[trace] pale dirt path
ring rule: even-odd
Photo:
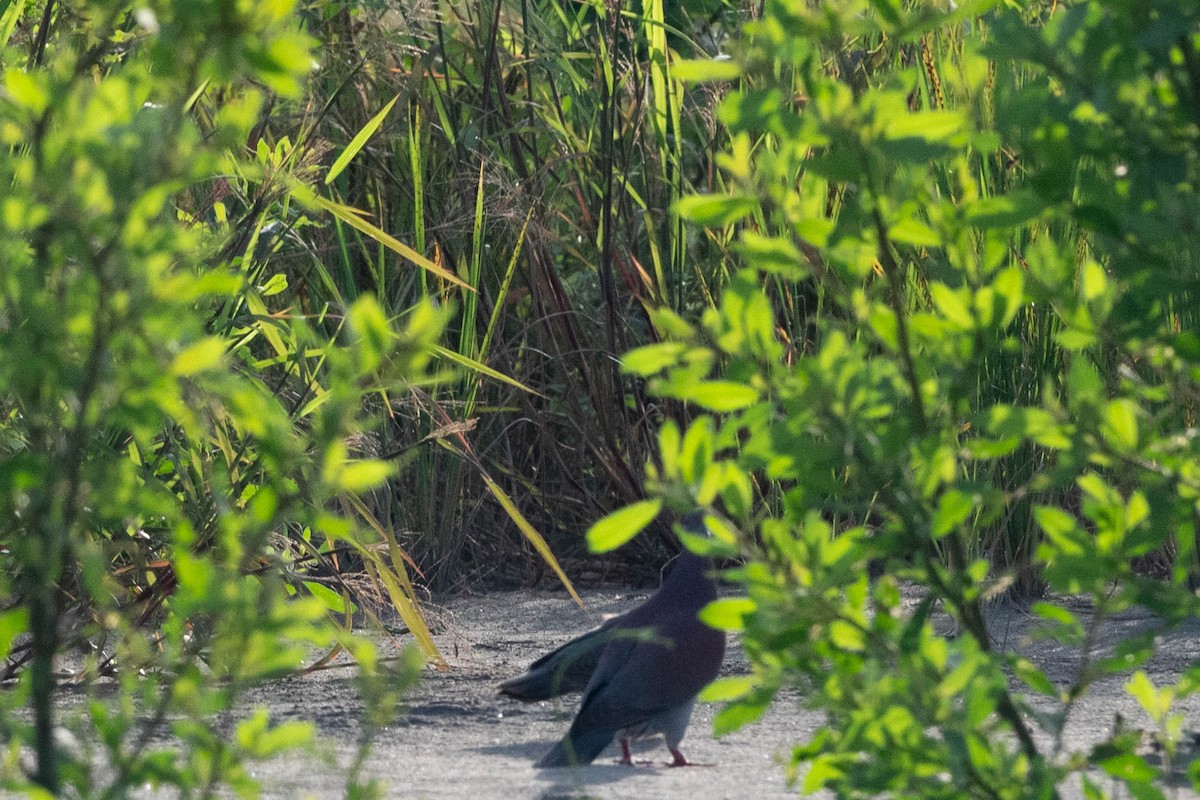
[[[501,593],[460,598],[449,603],[440,616],[445,628],[435,637],[451,668],[444,672],[429,669],[407,699],[408,713],[378,736],[367,769],[368,775],[388,781],[390,798],[478,798],[482,800],[565,800],[569,798],[730,798],[795,798],[785,785],[784,770],[776,758],[813,728],[816,718],[794,706],[773,708],[759,725],[719,740],[712,738],[711,726],[715,705],[699,704],[681,749],[693,760],[714,766],[677,769],[664,766],[670,757],[660,742],[647,744],[634,756],[643,762],[632,768],[615,764],[615,746],[592,765],[576,770],[535,770],[531,765],[567,729],[579,700],[577,695],[544,703],[524,704],[496,694],[496,683],[524,670],[531,659],[600,621],[602,614],[625,610],[646,597],[649,592],[593,591],[582,593],[589,610],[581,611],[563,592]],[[342,766],[348,763],[357,731],[357,698],[346,673],[336,670],[292,680],[255,693],[254,701],[268,704],[273,720],[314,719],[323,735],[338,742],[334,752],[319,757],[290,755],[255,770],[268,798],[340,797],[343,771],[328,763],[329,758]],[[725,672],[745,667],[739,650],[732,648],[726,659]]]
[[[665,768],[667,753],[659,743],[640,754],[652,763],[631,768],[615,764],[609,752],[591,766],[576,770],[536,770],[530,765],[566,730],[577,703],[577,696],[528,706],[495,694],[495,683],[522,670],[534,657],[596,623],[602,614],[627,609],[646,596],[645,592],[590,591],[584,594],[589,612],[582,612],[563,593],[535,592],[496,593],[455,599],[444,608],[444,629],[436,638],[451,667],[445,672],[428,671],[408,699],[409,714],[378,736],[366,773],[387,782],[389,798],[478,798],[482,800],[615,800],[783,798],[798,795],[786,787],[780,758],[785,758],[791,744],[806,740],[819,718],[800,709],[795,697],[781,701],[757,724],[717,741],[710,733],[714,706],[699,705],[682,748],[689,758],[716,766],[684,769]],[[265,687],[251,699],[269,705],[274,720],[305,719],[316,721],[322,735],[337,743],[320,755],[292,755],[254,768],[268,798],[339,797],[357,731],[358,701],[346,670],[333,670]],[[1122,691],[1123,678],[1109,680],[1074,711],[1068,737],[1073,745],[1083,746],[1108,732],[1118,711],[1132,728],[1148,724],[1137,705]],[[998,645],[1015,646],[1050,669],[1054,679],[1065,685],[1077,664],[1070,650],[1030,640],[1031,617],[1016,608],[994,609],[992,623]],[[1171,679],[1200,656],[1200,623],[1171,635],[1160,656],[1145,667],[1157,684]],[[1110,627],[1110,634],[1141,629],[1149,621],[1134,614]],[[1200,729],[1200,703],[1189,697],[1187,729]],[[726,673],[745,668],[736,645],[726,657]],[[1197,797],[1180,788],[1174,797]]]

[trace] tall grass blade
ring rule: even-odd
[[[476,290],[456,275],[438,265],[412,248],[396,239],[375,225],[363,219],[361,215],[365,212],[321,197],[310,191],[301,194],[298,188],[292,188],[299,201],[307,205],[328,212],[338,220],[368,236],[419,267],[470,292]]]
[[[556,575],[564,587],[579,606],[584,607],[583,602],[543,537],[528,521],[504,491],[486,472],[481,470],[481,476],[485,484],[516,525],[521,532]]]
[[[409,123],[408,148],[413,197],[412,221],[415,249],[422,254],[426,252],[425,204],[425,169],[422,140],[424,115],[420,104],[413,101]],[[421,273],[421,286],[423,295],[428,292],[427,273]]]
[[[484,364],[480,361],[444,347],[436,345],[430,349],[440,357],[453,362],[469,370],[502,382],[529,394],[544,398],[545,395],[513,378]]]
[[[401,588],[400,577],[407,583],[407,575],[401,563],[393,558],[394,569],[388,569],[376,559],[367,559],[365,563],[370,574],[383,584],[396,610],[413,636],[421,650],[443,670],[446,666],[443,658],[438,650],[430,632],[416,607],[409,597],[405,590]]]
[[[478,287],[480,283],[484,248],[484,162],[481,158],[479,165],[472,233],[472,250],[467,279],[470,286]],[[476,323],[477,307],[477,292],[472,292],[463,299],[462,320],[459,343],[459,353],[467,357],[476,356],[477,330]]]
[[[5,0],[0,6],[3,10],[0,14],[0,48],[7,47],[14,31],[24,11],[26,4],[26,0]]]
[[[355,136],[331,166],[324,180],[325,185],[331,184],[342,172],[362,149],[378,129],[391,111],[400,96],[396,95],[386,104],[382,110],[369,120]]]
[[[479,357],[481,361],[486,360],[501,310],[507,299],[515,272],[515,269],[523,247],[533,211],[532,207],[527,213],[507,266],[505,274],[495,300],[494,304],[480,348]]]

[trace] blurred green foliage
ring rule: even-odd
[[[731,191],[682,200],[679,211],[695,223],[731,231],[744,265],[697,324],[663,308],[654,321],[672,340],[633,350],[623,364],[656,392],[710,412],[688,423],[664,425],[648,489],[670,508],[717,507],[735,526],[695,545],[715,555],[749,557],[729,574],[749,595],[709,610],[712,622],[741,631],[755,674],[716,685],[710,696],[733,701],[716,719],[719,732],[756,720],[781,686],[800,685],[805,704],[825,713],[826,725],[792,752],[792,774],[806,790],[828,789],[837,797],[1051,798],[1080,781],[1086,796],[1162,797],[1180,740],[1182,719],[1172,702],[1197,690],[1200,669],[1190,666],[1174,686],[1156,687],[1138,669],[1176,625],[1199,610],[1188,576],[1195,573],[1200,452],[1194,429],[1200,359],[1194,303],[1200,170],[1200,9],[1194,3],[1052,2],[768,2],[734,61],[690,64],[693,79],[737,82],[718,112],[731,140],[720,161]],[[994,646],[986,621],[986,603],[1011,591],[1037,596],[1033,609],[1049,635],[1077,652],[1079,668],[1064,687],[1028,660]],[[1062,735],[1076,705],[1098,679],[1129,673],[1128,690],[1150,715],[1152,737],[1168,756],[1153,764],[1138,749],[1140,737],[1118,725],[1094,747],[1076,748]],[[1155,628],[1102,651],[1095,637],[1104,622],[1136,605],[1153,613]],[[937,632],[929,619],[936,608],[951,615],[954,633]],[[903,588],[922,589],[916,611],[903,605]],[[816,302],[801,316],[787,300],[806,295]],[[600,537],[609,548],[633,534]]]
[[[258,787],[243,763],[310,742],[315,729],[308,723],[275,724],[257,711],[226,732],[216,722],[252,684],[299,670],[324,650],[346,650],[360,666],[360,688],[373,709],[386,718],[421,661],[410,652],[393,667],[330,615],[354,608],[339,584],[324,585],[311,568],[339,548],[356,554],[390,587],[408,583],[398,550],[334,509],[381,483],[395,467],[351,448],[373,427],[364,413],[368,399],[434,380],[431,357],[447,316],[425,303],[398,324],[369,296],[311,317],[272,300],[287,284],[255,257],[264,221],[252,214],[231,220],[226,199],[243,191],[276,208],[316,196],[296,170],[288,171],[254,133],[269,98],[296,96],[312,65],[311,38],[300,31],[291,2],[216,4],[166,0],[145,5],[100,0],[66,7],[50,1],[36,11],[6,3],[0,101],[0,438],[0,640],[9,690],[0,695],[3,786],[41,796],[124,796],[136,786],[172,787],[182,797],[208,797],[221,790],[255,797]],[[92,697],[83,714],[61,716],[53,699],[62,678],[84,683]],[[352,774],[355,792],[374,791]]]

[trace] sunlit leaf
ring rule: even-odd
[[[332,474],[332,481],[339,490],[353,492],[362,492],[376,487],[380,485],[395,472],[395,465],[389,462],[371,459],[347,462]]]
[[[755,197],[740,195],[692,195],[681,198],[678,202],[677,210],[681,217],[696,224],[711,227],[721,227],[743,218],[758,208],[758,201]]]
[[[745,597],[735,597],[731,598],[722,598],[711,602],[702,609],[699,614],[700,619],[708,625],[721,630],[733,631],[742,630],[744,626],[744,618],[755,611],[756,605],[754,601]]]
[[[727,58],[717,59],[684,59],[676,61],[671,65],[671,74],[675,79],[690,82],[706,82],[724,80],[733,80],[739,77],[741,73],[741,65],[736,61]]]
[[[626,353],[622,359],[622,367],[624,371],[635,375],[646,376],[652,375],[677,364],[682,354],[688,348],[685,344],[677,342],[665,342],[640,347]]]
[[[10,652],[12,644],[16,637],[28,631],[28,609],[24,607],[17,607],[0,612],[0,659],[6,659]]]
[[[700,700],[704,702],[727,702],[738,699],[747,695],[757,687],[757,680],[754,676],[746,675],[739,675],[720,678],[707,686],[700,694]]]
[[[945,142],[965,129],[966,120],[963,114],[957,111],[935,110],[914,112],[907,114],[898,114],[890,118],[886,131],[887,138],[894,139],[914,138],[930,142]]]
[[[720,709],[713,717],[713,731],[716,736],[721,736],[738,730],[761,719],[767,708],[767,701],[755,703],[745,701],[741,701]]]
[[[629,541],[658,516],[662,507],[662,501],[658,499],[650,499],[637,502],[616,511],[596,522],[588,531],[586,537],[590,551],[598,553],[607,552],[617,548]]]
[[[265,297],[273,296],[281,293],[288,288],[288,283],[287,276],[282,273],[275,273],[264,284],[259,287],[259,292]]]
[[[304,581],[303,586],[324,605],[326,609],[336,614],[344,613],[348,610],[353,611],[354,604],[340,594],[324,584],[314,581]]]
[[[932,282],[929,287],[930,293],[936,307],[946,319],[961,330],[969,330],[976,325],[968,304],[959,291],[954,290],[939,282]]]
[[[692,402],[708,410],[718,412],[727,412],[739,410],[753,404],[759,397],[758,392],[746,385],[724,380],[712,380],[695,383],[676,392],[676,396],[680,399]]]
[[[1105,406],[1101,423],[1101,431],[1107,441],[1117,449],[1125,451],[1136,450],[1138,443],[1138,406],[1132,400],[1124,399],[1119,399],[1108,402]]]
[[[225,355],[226,349],[225,343],[216,337],[208,337],[190,346],[178,354],[173,360],[171,368],[172,373],[181,377],[191,376],[218,367]]]

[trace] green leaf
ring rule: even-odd
[[[712,420],[707,417],[700,417],[691,424],[685,433],[679,449],[679,474],[686,483],[693,484],[701,481],[711,468],[714,454],[714,436]]]
[[[1174,700],[1174,694],[1169,686],[1159,690],[1142,670],[1137,670],[1125,684],[1125,690],[1140,704],[1152,721],[1159,725],[1170,711]]]
[[[907,217],[889,227],[888,236],[895,242],[918,247],[937,247],[941,245],[941,237],[935,230],[926,224],[912,217]]]
[[[270,277],[266,283],[259,286],[259,291],[262,296],[267,297],[276,295],[286,290],[288,286],[287,276],[282,273],[275,273]]]
[[[863,650],[866,640],[863,630],[858,626],[843,620],[834,620],[828,627],[829,639],[838,649],[849,652],[859,652]]]
[[[710,536],[703,536],[689,533],[685,531],[679,531],[678,535],[683,546],[693,553],[707,558],[730,559],[741,557],[741,553],[736,545],[724,542]]]
[[[747,195],[689,195],[678,200],[677,209],[680,216],[684,219],[706,227],[722,227],[738,220],[754,212],[758,207],[758,199]]]
[[[968,223],[981,228],[1002,228],[1015,227],[1026,223],[1040,215],[1047,207],[1046,202],[1038,195],[1030,190],[1018,190],[1005,195],[980,199],[969,205],[966,210],[965,217]]]
[[[1041,408],[998,405],[989,409],[985,417],[985,423],[990,433],[1000,436],[1017,436],[1031,439],[1037,443],[1050,448],[1063,449],[1070,447],[1070,426],[1058,423],[1051,413]]]
[[[1012,667],[1014,675],[1032,690],[1047,697],[1058,699],[1061,694],[1057,688],[1043,671],[1027,659],[1018,657],[1013,660]]]
[[[678,427],[674,420],[667,419],[661,426],[658,436],[658,449],[661,462],[661,476],[664,480],[673,481],[679,478],[682,441],[682,436]]]
[[[1107,293],[1109,289],[1109,282],[1107,274],[1103,267],[1095,261],[1088,260],[1084,263],[1080,277],[1080,292],[1084,300],[1088,302],[1094,301]]]
[[[974,503],[971,497],[958,490],[950,490],[939,498],[938,507],[932,522],[932,533],[935,538],[940,538],[952,532],[969,517],[974,508]]]
[[[1142,783],[1154,780],[1158,771],[1152,767],[1142,758],[1132,753],[1124,753],[1119,755],[1104,759],[1098,762],[1098,766],[1110,775],[1126,782]]]
[[[371,295],[362,295],[351,307],[346,314],[350,329],[353,333],[360,366],[365,372],[371,372],[377,368],[394,345],[395,337],[387,316],[377,301]]]
[[[993,284],[993,288],[1003,304],[1003,309],[1001,317],[996,323],[1001,326],[1007,326],[1014,318],[1025,302],[1024,291],[1024,273],[1018,268],[1013,267],[1003,270],[996,278]]]
[[[1103,436],[1115,449],[1125,451],[1132,451],[1137,449],[1138,441],[1138,426],[1137,413],[1139,409],[1136,403],[1128,399],[1117,399],[1106,403],[1100,429]]]
[[[671,76],[678,80],[688,82],[702,82],[726,80],[734,80],[741,76],[741,64],[726,57],[714,59],[686,59],[675,61],[671,66]]]
[[[743,231],[741,240],[736,248],[749,265],[763,272],[782,276],[794,281],[799,281],[809,274],[808,266],[798,249],[787,239],[776,236],[765,236],[755,231],[747,229]]]
[[[699,699],[705,702],[727,702],[745,697],[757,688],[758,682],[756,677],[751,675],[740,675],[719,678],[711,683],[700,692]]]
[[[1095,472],[1088,472],[1079,476],[1076,481],[1080,488],[1091,498],[1106,506],[1118,507],[1123,504],[1121,496],[1114,487],[1107,482],[1102,476]]]
[[[346,598],[322,583],[311,581],[304,581],[303,585],[327,610],[336,614],[343,614],[348,611],[352,612],[356,610],[356,606]]]
[[[875,303],[870,306],[868,320],[871,330],[888,349],[896,353],[899,349],[899,320],[893,309],[881,303]]]
[[[655,307],[647,309],[651,322],[654,327],[663,338],[687,340],[695,337],[695,329],[693,325],[681,316],[670,309],[665,307]]]
[[[6,659],[10,652],[12,644],[16,637],[28,631],[28,609],[23,607],[15,607],[0,613],[0,659]]]
[[[613,512],[595,523],[587,532],[586,538],[590,552],[599,553],[609,552],[621,546],[630,540],[659,515],[662,507],[662,501],[658,499],[650,499],[637,502]]]
[[[713,724],[713,731],[715,736],[722,736],[740,729],[761,719],[767,708],[768,703],[765,699],[759,702],[749,701],[741,701],[723,708],[714,715]]]
[[[716,629],[730,631],[741,631],[744,627],[744,617],[756,611],[757,605],[752,599],[744,597],[724,598],[713,601],[706,605],[699,613],[699,618],[706,624]]]
[[[225,344],[221,339],[214,337],[208,337],[188,347],[176,355],[172,362],[171,373],[179,377],[186,377],[214,369],[220,365],[226,351]]]
[[[979,438],[970,439],[965,443],[965,447],[972,457],[980,460],[995,459],[1008,455],[1017,449],[1021,443],[1021,438],[1014,436],[1008,436],[999,439]]]
[[[940,282],[934,281],[929,284],[930,294],[936,308],[945,318],[949,322],[962,331],[974,329],[975,321],[971,313],[967,300],[964,296],[966,290],[954,290]]]
[[[1096,334],[1090,330],[1078,328],[1068,328],[1058,332],[1055,336],[1055,340],[1060,346],[1069,351],[1083,351],[1096,345],[1098,340]]]
[[[889,140],[914,139],[932,143],[945,143],[965,129],[967,120],[960,111],[934,110],[895,115],[889,119],[885,135]]]
[[[820,755],[813,757],[809,763],[802,787],[803,793],[812,794],[827,786],[837,786],[846,774],[846,767],[847,756],[842,754],[835,754],[825,753]]]
[[[897,27],[903,23],[903,16],[899,4],[891,0],[871,0],[871,5],[885,22],[890,26]]]
[[[1034,517],[1037,523],[1048,536],[1060,536],[1074,531],[1077,526],[1076,519],[1061,508],[1043,505],[1036,505],[1033,511]]]
[[[735,411],[748,407],[758,400],[759,396],[757,391],[747,385],[725,380],[701,381],[679,389],[673,394],[679,399],[692,402],[708,410],[721,413]]]
[[[1067,609],[1052,603],[1044,602],[1038,602],[1031,605],[1031,612],[1038,616],[1079,633],[1084,633],[1083,625],[1075,615]],[[1064,532],[1073,528],[1073,524],[1066,528],[1062,528],[1060,523],[1057,528],[1060,531]]]
[[[45,110],[48,100],[47,96],[42,86],[25,70],[13,67],[5,71],[5,88],[9,97],[18,104],[25,107],[34,115],[39,115]]]
[[[1081,409],[1085,406],[1097,406],[1104,397],[1104,384],[1099,374],[1088,358],[1084,357],[1072,357],[1067,380],[1067,386],[1069,390],[1068,399],[1073,409]]]
[[[249,755],[260,759],[267,758],[279,752],[311,742],[316,730],[314,723],[296,721],[283,723],[275,727],[270,727],[268,712],[265,708],[258,708],[251,717],[239,723],[236,728],[234,738],[239,747]]]
[[[682,355],[688,348],[685,344],[678,342],[663,342],[640,347],[626,353],[621,360],[622,370],[627,373],[645,377],[655,374],[672,367],[679,363]]]
[[[370,459],[345,462],[332,476],[332,483],[340,490],[350,492],[363,492],[374,488],[384,483],[395,471],[395,465],[386,461]]]

